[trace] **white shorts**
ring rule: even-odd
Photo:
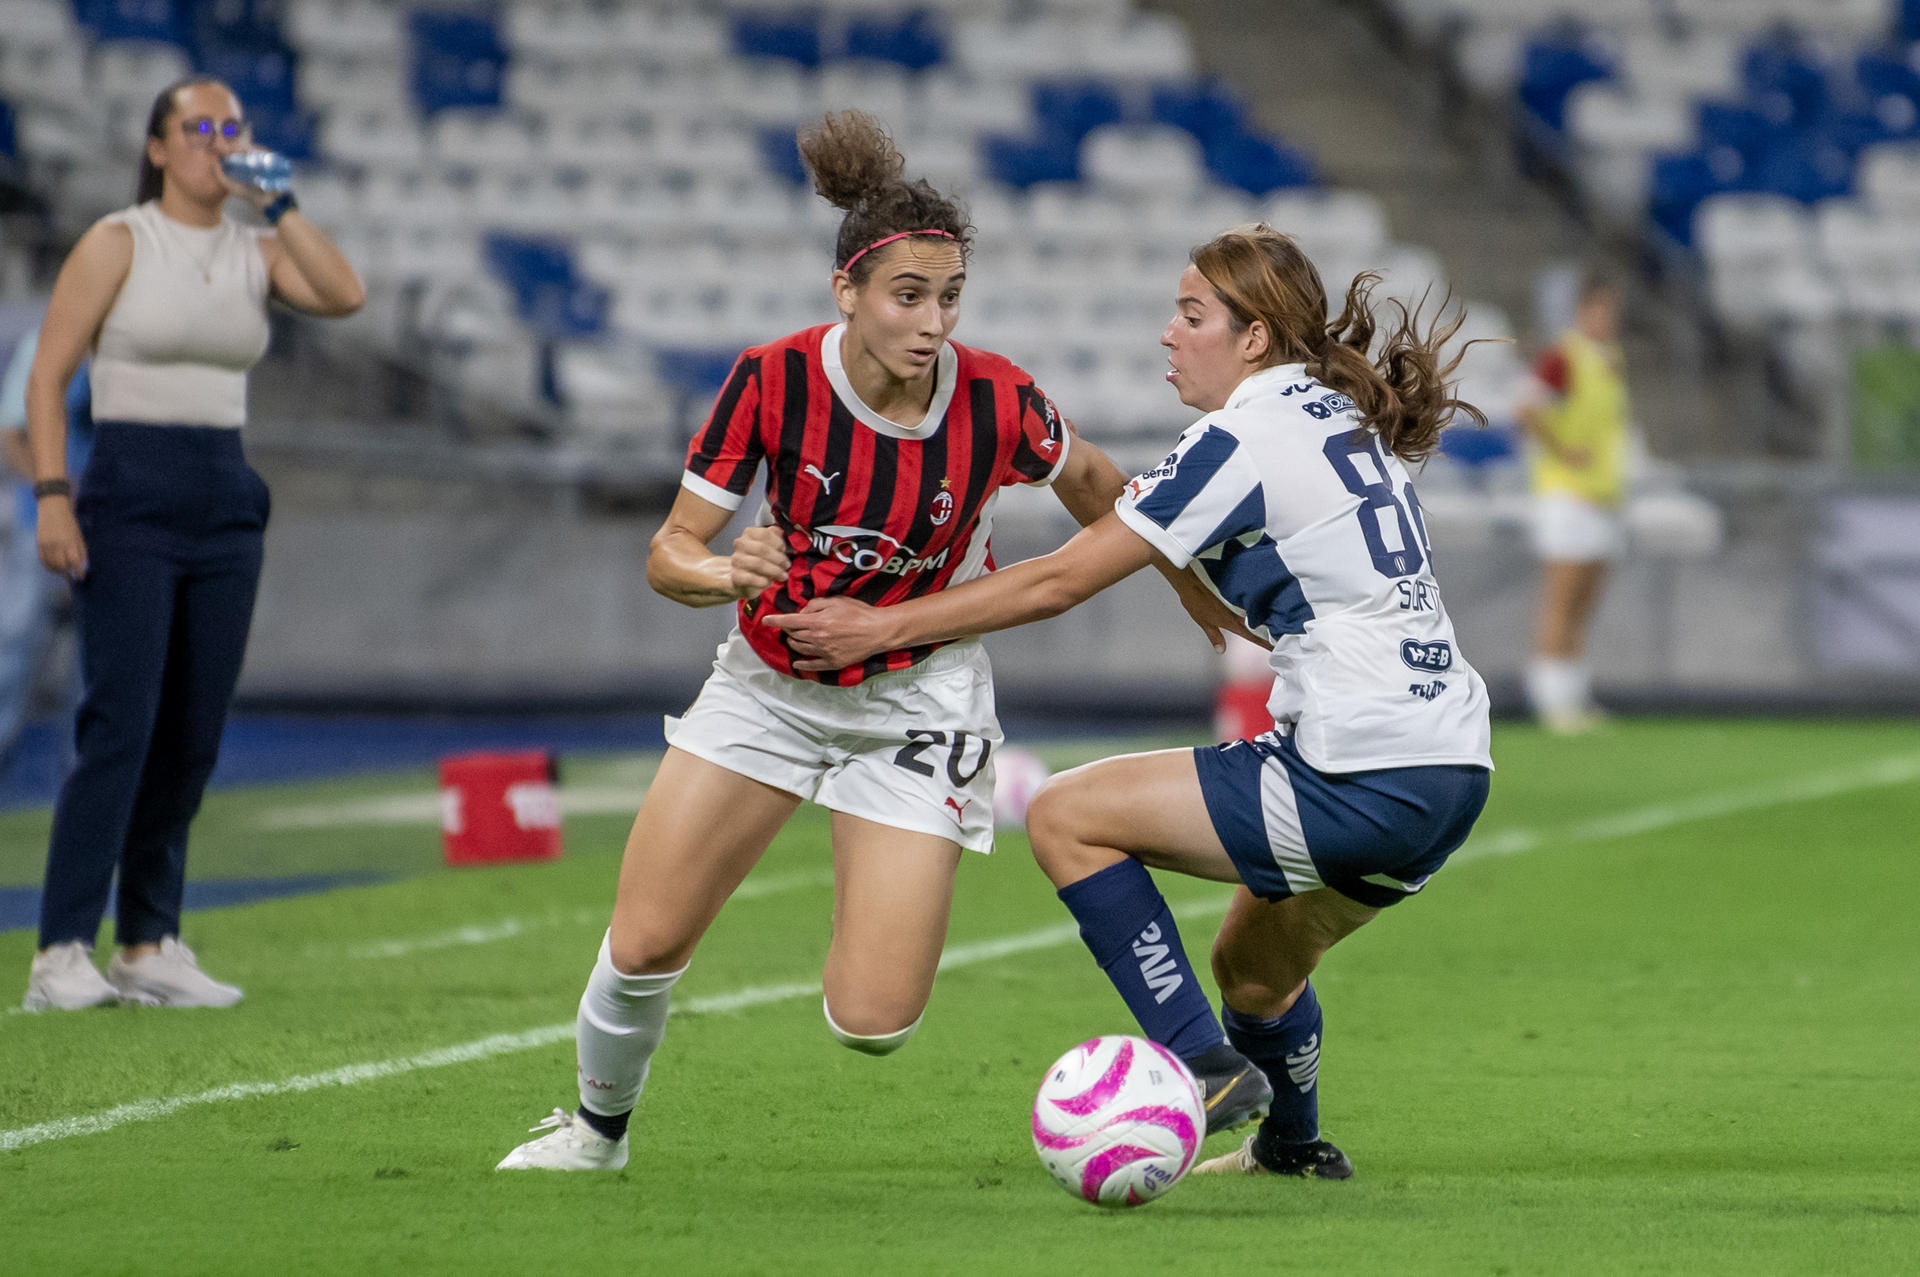
[[[1533,496],[1531,516],[1531,540],[1535,556],[1544,561],[1579,562],[1603,562],[1618,558],[1625,549],[1624,522],[1618,510],[1600,506],[1570,494],[1551,492]]]
[[[784,675],[766,665],[737,630],[719,647],[713,672],[684,716],[665,719],[665,739],[675,748],[833,810],[892,827],[951,839],[968,849],[987,853],[994,844],[992,752],[1001,745],[989,660],[978,639],[946,645],[908,669],[874,676],[853,687],[837,687]]]

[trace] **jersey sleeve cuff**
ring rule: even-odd
[[[1061,454],[1050,472],[1045,476],[1039,479],[1023,481],[1025,486],[1042,488],[1051,486],[1062,473],[1073,444],[1073,432],[1063,431],[1061,437]]]
[[[1194,556],[1169,531],[1139,511],[1124,495],[1115,503],[1115,510],[1122,522],[1178,568],[1187,568]]]
[[[735,494],[687,470],[682,477],[681,486],[692,494],[726,510],[737,510],[743,503],[745,494]]]

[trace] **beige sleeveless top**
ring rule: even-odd
[[[202,229],[173,220],[152,200],[109,216],[130,228],[135,243],[131,267],[99,332],[92,367],[93,416],[96,420],[235,427],[245,424],[248,369],[264,354],[268,343],[267,301],[269,282],[257,232],[224,217],[218,226]]]

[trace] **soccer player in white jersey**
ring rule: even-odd
[[[1330,946],[1422,887],[1466,837],[1486,801],[1491,767],[1485,686],[1460,652],[1434,576],[1418,500],[1405,464],[1427,457],[1454,412],[1479,413],[1450,395],[1440,348],[1460,322],[1420,325],[1403,310],[1373,359],[1372,273],[1356,277],[1332,325],[1318,273],[1290,238],[1261,224],[1227,231],[1196,249],[1178,284],[1177,312],[1163,333],[1171,382],[1186,405],[1204,411],[1163,464],[1131,481],[1114,510],[1057,551],[935,595],[876,610],[844,598],[818,599],[796,615],[771,618],[818,668],[840,668],[871,653],[942,637],[983,633],[1058,614],[1160,557],[1197,574],[1271,651],[1273,731],[1250,742],[1113,757],[1054,777],[1028,809],[1035,855],[1080,925],[1083,938],[1148,1035],[1183,1056],[1204,1083],[1211,1131],[1266,1114],[1244,1146],[1196,1169],[1342,1179],[1352,1163],[1319,1133],[1317,1079],[1323,1015],[1308,977]],[[1214,1016],[1147,867],[1240,884],[1211,954],[1226,1025]]]

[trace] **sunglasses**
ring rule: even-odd
[[[203,116],[181,120],[181,129],[188,142],[207,148],[213,147],[216,139],[243,145],[251,141],[251,124],[241,119],[218,120]]]

